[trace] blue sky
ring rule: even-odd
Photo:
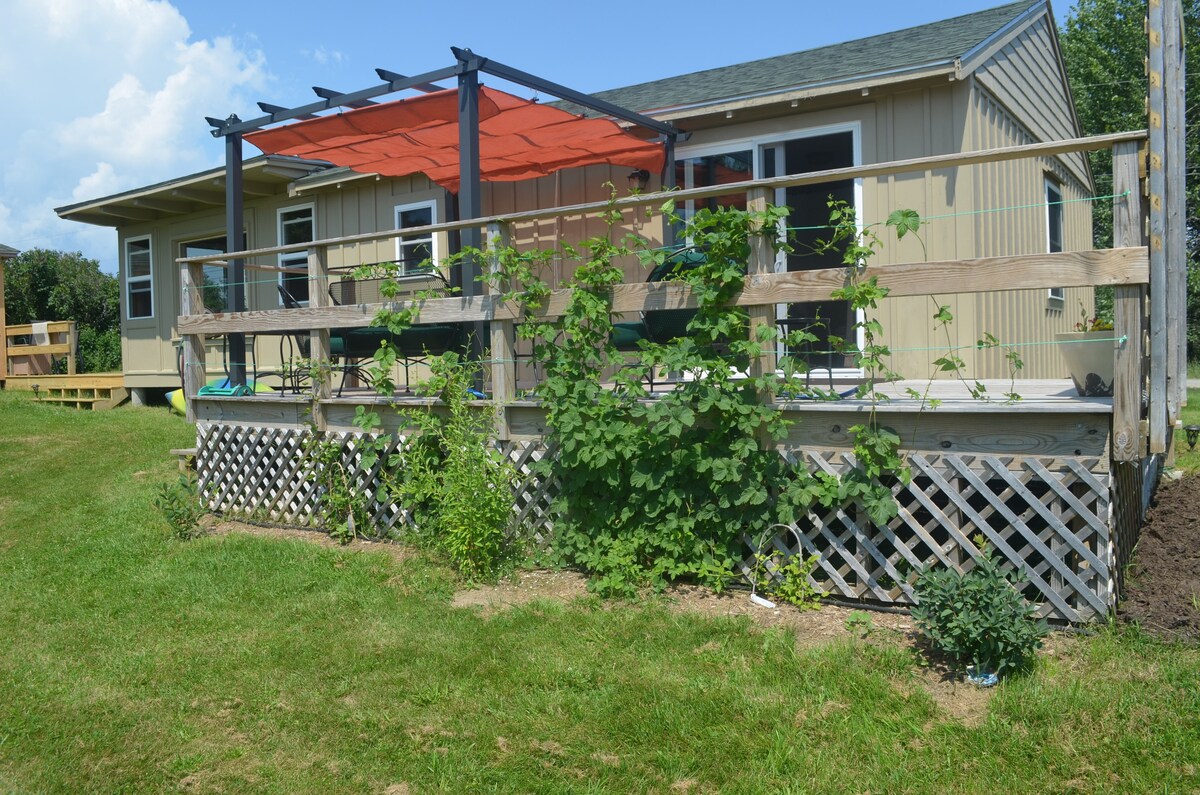
[[[80,250],[112,273],[116,268],[116,237],[112,230],[57,220],[52,208],[126,190],[221,164],[221,145],[209,135],[203,116],[256,115],[255,99],[291,106],[313,101],[312,84],[348,91],[376,84],[375,66],[411,75],[451,64],[450,46],[460,46],[582,91],[593,91],[865,37],[1003,4],[1003,0],[854,0],[754,5],[698,0],[676,5],[615,0],[602,3],[544,2],[425,2],[358,0],[276,3],[259,0],[4,0],[6,37],[0,52],[0,93],[7,107],[26,111],[0,129],[0,242],[20,249],[38,247]],[[1060,25],[1068,5],[1060,3],[1055,12]]]

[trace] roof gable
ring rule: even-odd
[[[1041,2],[1022,0],[995,8],[915,27],[833,45],[678,76],[595,93],[596,97],[632,109],[647,111],[701,104],[799,87],[841,82],[855,78],[944,64],[949,67]],[[580,107],[567,105],[574,111],[582,111]]]

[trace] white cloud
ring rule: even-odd
[[[317,63],[322,65],[335,64],[340,64],[347,60],[345,54],[337,50],[327,50],[325,47],[321,46],[312,51],[302,51],[303,55],[310,57]]]
[[[243,111],[269,81],[262,52],[245,49],[230,39],[193,40],[187,21],[173,5],[162,0],[5,0],[5,44],[0,49],[0,94],[15,113],[0,129],[0,192],[7,212],[0,212],[0,242],[23,249],[35,246],[78,249],[103,261],[109,270],[115,259],[111,233],[57,220],[51,209],[217,165],[222,152],[202,118]]]

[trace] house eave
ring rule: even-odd
[[[55,209],[56,214],[61,218],[100,226],[117,227],[133,223],[157,221],[173,217],[181,217],[200,211],[224,206],[224,169],[218,167],[167,181]],[[328,163],[284,156],[264,155],[246,161],[243,170],[248,195],[285,195],[289,185],[297,179],[330,167]]]

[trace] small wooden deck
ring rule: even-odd
[[[81,409],[104,410],[113,408],[128,400],[129,394],[124,384],[123,373],[92,373],[72,375],[40,375],[8,376],[5,388],[15,390],[27,390],[33,395],[35,384],[37,400]]]

